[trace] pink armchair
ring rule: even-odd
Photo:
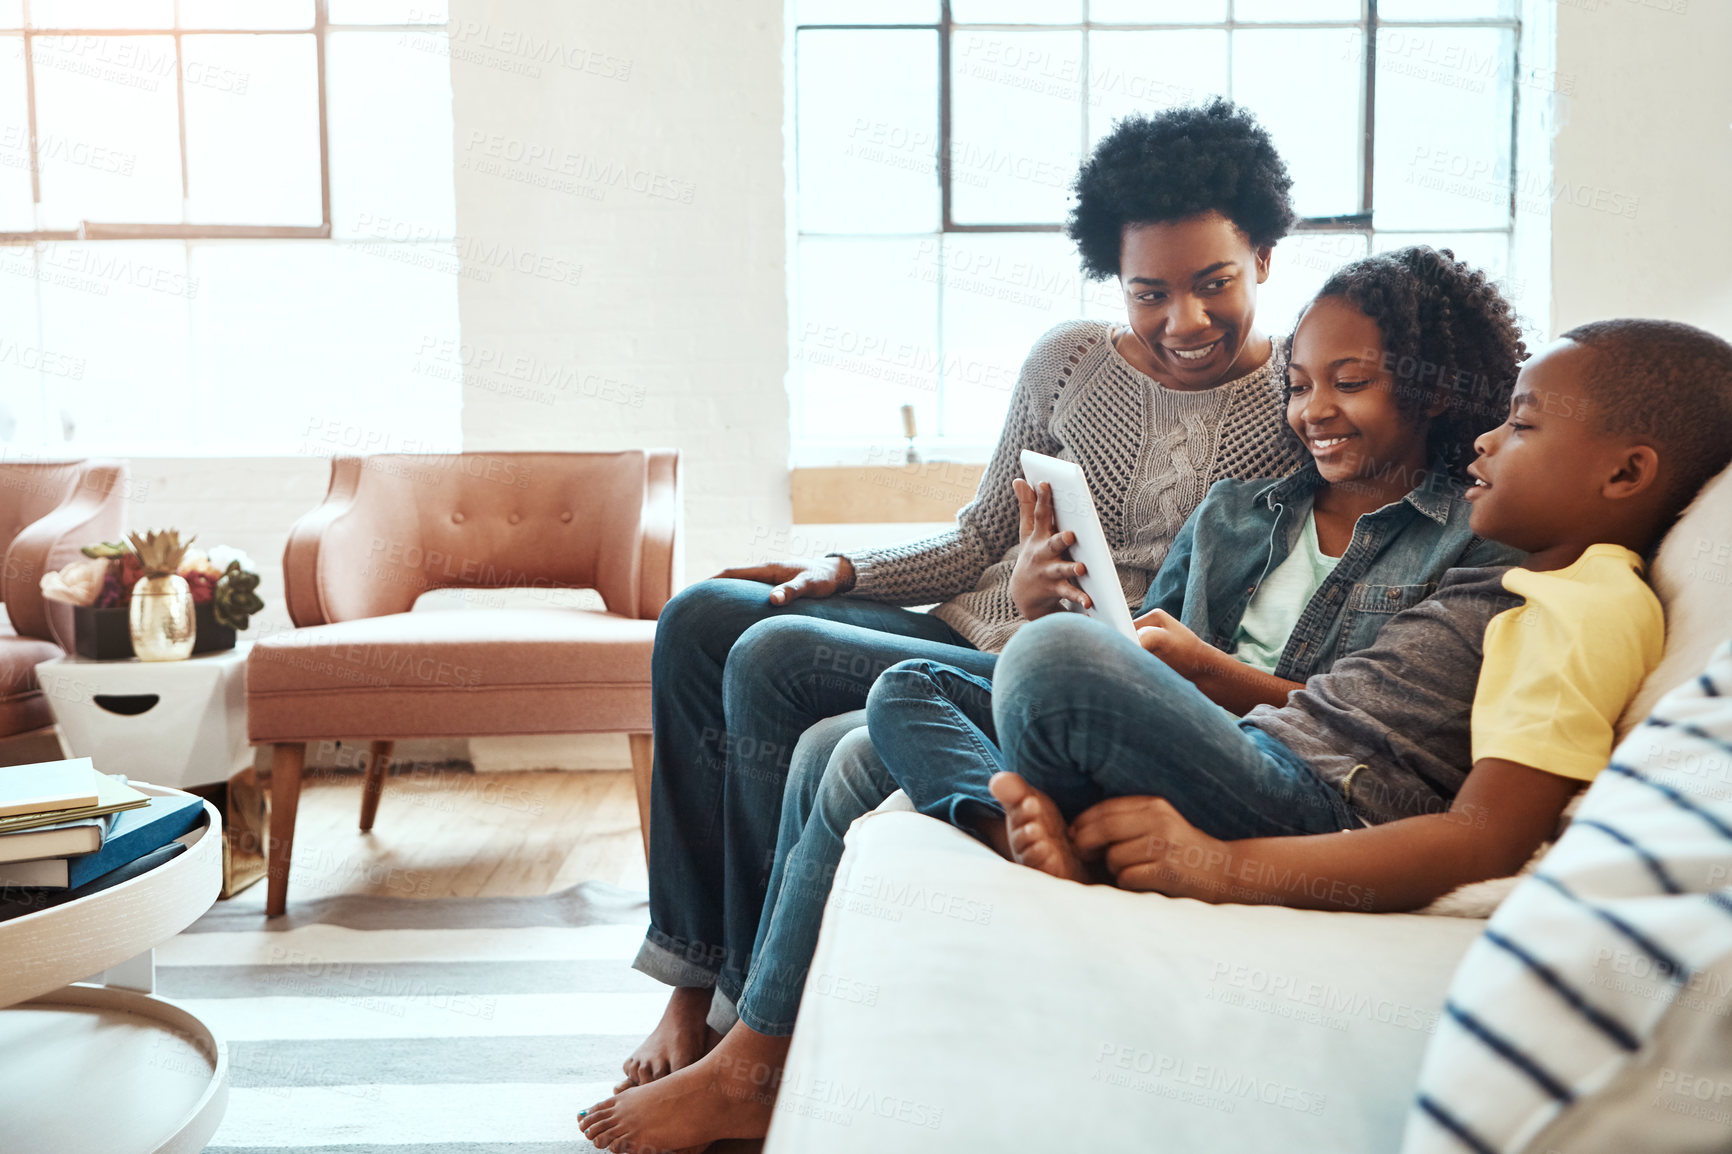
[[[246,676],[250,741],[273,746],[267,915],[283,913],[306,742],[342,738],[370,738],[359,828],[371,829],[394,741],[412,738],[623,732],[630,735],[640,814],[646,833],[650,763],[650,662],[656,618],[673,590],[678,503],[676,451],[636,450],[620,452],[346,456],[335,458],[327,499],[293,526],[284,554],[285,596],[296,629],[259,639],[250,654]],[[418,596],[438,588],[593,588],[605,602],[606,611],[545,607],[410,613]]]
[[[0,462],[0,552],[5,556],[0,571],[0,598],[6,613],[0,620],[0,741],[24,736],[53,725],[53,715],[36,679],[35,664],[59,656],[72,646],[72,607],[43,599],[39,588],[42,576],[77,559],[83,546],[98,540],[117,540],[123,527],[128,471],[127,462],[110,458],[48,462]]]

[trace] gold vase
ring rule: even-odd
[[[194,645],[196,628],[193,597],[187,581],[178,574],[145,575],[135,584],[131,598],[129,618],[130,630],[135,655],[142,661],[171,661],[189,658]]]

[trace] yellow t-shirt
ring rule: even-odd
[[[1504,574],[1503,587],[1526,600],[1492,618],[1486,627],[1483,662],[1471,715],[1472,759],[1500,758],[1562,776],[1592,781],[1611,757],[1615,722],[1661,656],[1665,639],[1661,603],[1642,578],[1642,558],[1625,547],[1603,543],[1590,546],[1575,563],[1557,571],[1537,572],[1517,567]]]

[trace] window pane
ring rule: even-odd
[[[159,454],[212,451],[192,448],[193,419],[188,412],[187,300],[201,289],[186,276],[184,243],[176,241],[107,241],[90,244],[59,242],[41,244],[42,347],[84,360],[84,371],[80,379],[46,377],[50,412],[63,414],[71,429],[69,443],[83,452]],[[249,420],[235,420],[236,410],[230,407],[223,431],[245,428]]]
[[[313,35],[188,35],[183,37],[189,220],[204,223],[318,225],[322,219],[318,137],[317,68]]]
[[[326,454],[335,446],[380,451],[455,451],[460,445],[459,421],[465,356],[459,343],[453,247],[449,242],[426,245],[349,245],[315,241],[200,242],[192,247],[192,267],[199,285],[192,312],[195,375],[193,408],[205,415],[199,453]],[[234,421],[233,397],[270,398],[270,404],[249,420]],[[404,260],[388,259],[380,249],[400,249]]]
[[[800,228],[812,232],[915,232],[937,229],[939,218],[937,155],[939,140],[937,34],[919,31],[803,31],[797,34],[797,148]]]
[[[1176,23],[1183,24],[1219,22],[1226,20],[1226,0],[1091,0],[1089,7],[1089,18],[1092,23]]]
[[[35,28],[132,29],[169,28],[173,26],[174,0],[32,0],[30,8],[30,23]]]
[[[453,237],[455,230],[452,89],[444,34],[438,33],[334,32],[328,35],[327,75],[333,236],[376,236],[384,226],[393,234],[428,239]]]
[[[314,13],[313,0],[180,0],[180,24],[182,28],[249,29],[307,29],[312,26]]]
[[[799,240],[797,301],[793,358],[798,367],[794,401],[796,434],[810,438],[895,442],[901,438],[900,405],[914,404],[918,426],[923,432],[937,429],[938,338],[938,284],[933,264],[938,238],[803,238]]]
[[[1361,0],[1235,0],[1234,17],[1237,21],[1252,22],[1358,21],[1361,17]]]
[[[1233,82],[1235,99],[1247,105],[1270,133],[1292,176],[1294,205],[1300,216],[1330,216],[1358,212],[1361,200],[1361,110],[1362,70],[1354,63],[1362,59],[1360,30],[1244,30],[1233,34]],[[1308,61],[1304,84],[1295,84],[1291,78],[1294,61]]]
[[[1081,32],[957,32],[952,41],[952,115],[953,151],[978,157],[967,166],[976,179],[952,182],[952,212],[956,223],[1058,223],[1067,212],[1068,188],[1081,160],[1083,67]]]
[[[1024,358],[1036,339],[1059,323],[1075,319],[1079,315],[1081,280],[1076,249],[1065,237],[1052,234],[952,234],[943,238],[943,425],[938,431],[947,439],[995,444]]]
[[[29,133],[25,99],[25,77],[22,36],[0,37],[0,231],[31,231],[35,226],[35,212],[30,179]]]
[[[1504,282],[1509,266],[1509,234],[1500,231],[1480,233],[1403,233],[1379,232],[1373,237],[1372,252],[1385,252],[1413,245],[1424,245],[1452,251],[1456,257],[1486,272],[1494,281]]]
[[[1267,281],[1258,288],[1257,323],[1264,333],[1276,336],[1290,334],[1301,312],[1334,270],[1367,254],[1367,239],[1362,233],[1297,233],[1284,238],[1275,248]]]
[[[57,418],[50,420],[44,381],[49,378],[76,387],[86,373],[82,355],[44,346],[38,324],[35,248],[29,244],[0,247],[0,347],[11,351],[0,359],[0,445],[15,446],[26,451],[52,450],[62,439]]]
[[[1442,20],[1513,19],[1519,16],[1519,0],[1379,0],[1379,20]],[[1597,6],[1590,0],[1574,5],[1591,11]],[[1609,6],[1609,0],[1602,0],[1601,7]]]
[[[445,24],[449,18],[449,0],[328,0],[328,21],[333,24]]]
[[[1509,222],[1511,186],[1510,147],[1514,32],[1501,29],[1445,28],[1382,28],[1378,40],[1376,101],[1377,146],[1375,170],[1376,225],[1380,229],[1439,229],[1501,227]]]
[[[44,227],[73,228],[81,222],[181,222],[182,206],[174,42],[168,36],[92,37],[43,37],[35,38],[33,49],[37,103],[37,142]]]
[[[1109,31],[1089,34],[1089,131],[1091,147],[1107,134],[1115,121],[1131,113],[1151,114],[1164,108],[1197,102],[1213,94],[1225,93],[1227,81],[1227,34],[1223,31],[1193,30],[1160,30],[1143,32]]]
[[[0,28],[16,29],[23,27],[22,6],[22,0],[0,0]]]
[[[940,14],[938,0],[795,0],[795,19],[798,24],[840,23],[845,24],[937,24]]]
[[[1083,16],[1081,0],[952,0],[951,7],[952,20],[956,23],[1015,24],[1067,24],[1080,23]]]

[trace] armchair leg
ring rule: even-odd
[[[371,741],[364,779],[359,826],[360,830],[368,832],[372,829],[386,773],[394,746],[394,741]]]
[[[274,745],[271,772],[271,822],[268,848],[266,917],[279,916],[285,912],[287,883],[291,860],[296,816],[301,789],[305,750],[304,743],[279,743]]]
[[[650,806],[653,759],[653,735],[633,733],[629,737],[635,789],[640,818],[640,823],[646,860],[649,856],[648,836],[650,821]]]

